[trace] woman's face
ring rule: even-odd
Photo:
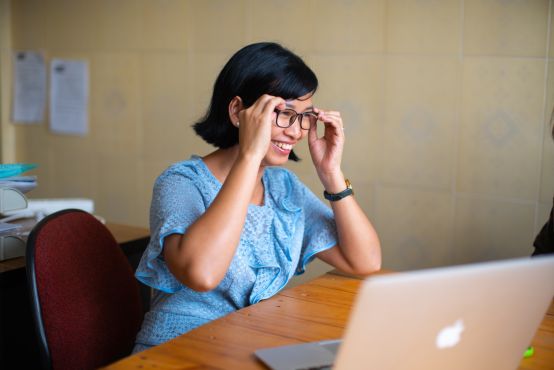
[[[294,123],[289,127],[285,128],[277,126],[275,122],[277,114],[273,114],[271,141],[268,151],[262,162],[263,166],[277,166],[284,165],[288,160],[289,154],[297,143],[307,136],[308,130],[301,129],[300,122],[300,116],[296,117]],[[313,112],[312,92],[297,99],[286,101],[286,109],[291,109],[298,113]],[[303,117],[303,121],[307,121],[309,117]],[[303,122],[303,126],[307,127],[307,122]],[[281,122],[283,117],[280,118]]]

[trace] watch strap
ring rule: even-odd
[[[325,189],[323,193],[324,197],[324,198],[330,201],[337,201],[342,199],[348,196],[353,195],[353,191],[352,186],[349,180],[347,178],[345,181],[346,185],[346,189],[338,193],[328,193]]]

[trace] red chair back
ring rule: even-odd
[[[46,217],[32,231],[27,241],[26,263],[33,313],[38,332],[42,360],[45,368],[62,369],[91,369],[108,364],[130,354],[143,317],[142,305],[138,285],[129,262],[109,230],[93,216],[80,210],[64,210]]]

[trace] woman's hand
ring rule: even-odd
[[[283,109],[286,103],[284,99],[266,94],[260,97],[252,106],[239,112],[239,143],[241,156],[252,156],[257,160],[261,161],[267,153],[271,139],[271,135],[272,123],[275,119],[276,113],[274,112],[276,108]]]
[[[325,111],[314,107],[314,112],[318,114],[318,121],[322,121],[325,127],[323,136],[318,139],[317,130],[317,126],[313,125],[309,130],[308,139],[310,153],[315,167],[322,184],[329,193],[337,193],[345,189],[344,177],[341,171],[341,164],[344,142],[343,122],[339,112],[335,111]]]

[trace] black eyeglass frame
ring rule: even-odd
[[[275,123],[277,127],[283,128],[287,128],[292,126],[295,122],[298,116],[299,118],[300,116],[299,122],[300,128],[303,130],[309,130],[311,126],[311,125],[307,128],[303,127],[302,122],[305,115],[308,116],[312,116],[317,122],[317,115],[315,112],[311,111],[300,113],[299,113],[292,109],[289,108],[281,110],[277,109],[274,110],[276,114]],[[289,120],[289,122],[288,126],[283,126],[279,124],[279,114],[286,111],[290,112],[294,112],[294,113]],[[307,122],[310,123],[309,119]]]

